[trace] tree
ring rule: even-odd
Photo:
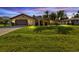
[[[49,11],[45,11],[45,14],[42,16],[46,19],[49,19]]]
[[[6,26],[10,24],[10,20],[9,17],[3,16],[5,17],[2,17],[3,22],[4,26]]]
[[[74,15],[74,18],[79,18],[79,11],[76,12],[78,13]]]
[[[79,14],[75,14],[77,15],[74,15],[74,18],[79,18]]]
[[[77,12],[79,15],[79,10]]]
[[[45,15],[49,16],[47,15],[49,15],[49,11],[45,11]]]
[[[10,20],[4,20],[3,22],[4,26],[8,26],[7,25],[9,21]]]
[[[52,12],[49,16],[51,20],[55,20],[57,17],[56,13]]]
[[[35,14],[34,16],[33,14],[33,18],[36,18]]]
[[[0,24],[3,24],[3,19],[4,18],[0,17]]]
[[[57,12],[57,17],[60,21],[65,15],[64,10],[61,10]]]

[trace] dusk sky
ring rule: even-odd
[[[12,17],[17,15],[21,13],[23,13],[31,16],[34,15],[38,15],[36,16],[44,14],[44,11],[48,10],[50,12],[55,12],[59,10],[64,10],[66,14],[70,17],[74,14],[72,13],[76,13],[79,9],[78,7],[0,7],[0,16],[5,16]]]

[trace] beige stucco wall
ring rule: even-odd
[[[38,24],[40,25],[40,21],[44,22],[43,23],[44,26],[46,24],[44,23],[50,24],[50,21],[48,20],[38,20]]]
[[[45,22],[49,25],[50,24],[50,20],[43,20],[44,24]]]
[[[28,25],[35,25],[35,20],[31,19],[26,20],[28,21]]]
[[[26,20],[28,23],[28,25],[35,25],[35,19],[29,17],[23,16],[19,16],[17,17],[12,19],[12,21],[14,24],[16,20]]]

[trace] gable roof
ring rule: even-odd
[[[33,19],[36,19],[28,15],[24,14],[20,14],[16,16],[15,16],[9,19],[13,19],[20,16],[25,16]]]

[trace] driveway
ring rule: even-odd
[[[0,36],[1,36],[10,32],[14,31],[14,30],[22,28],[24,26],[11,26],[13,27],[8,27],[0,28]]]

